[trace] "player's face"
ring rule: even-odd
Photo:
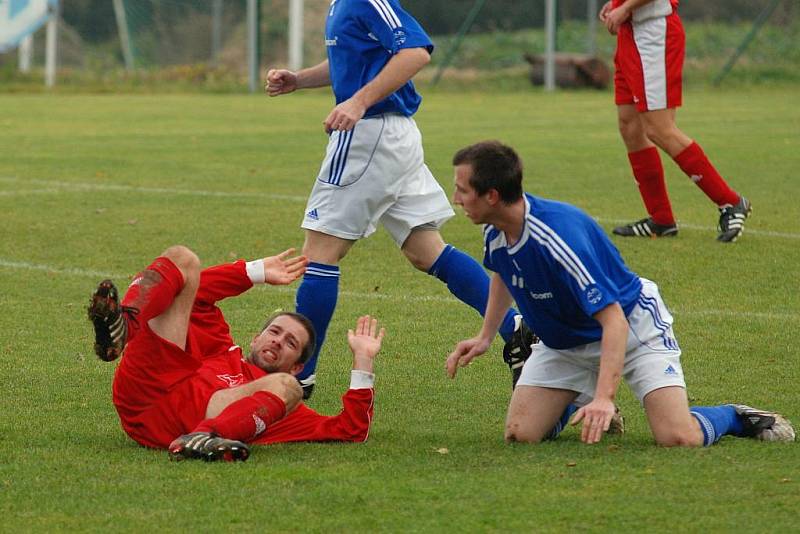
[[[474,188],[470,185],[470,179],[473,173],[472,166],[468,164],[462,164],[455,167],[454,187],[453,202],[462,208],[465,214],[473,223],[478,224],[486,222],[486,216],[489,205],[485,198],[478,195]]]
[[[265,330],[253,339],[249,361],[269,373],[284,372],[296,374],[304,367],[298,361],[303,350],[309,341],[309,336],[304,326],[291,316],[282,315],[275,318]]]

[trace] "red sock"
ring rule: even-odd
[[[655,146],[627,154],[642,198],[648,213],[655,223],[668,226],[676,224],[665,185],[663,168],[659,154]]]
[[[138,273],[127,289],[121,303],[124,306],[135,308],[139,311],[135,321],[128,321],[128,343],[137,334],[141,326],[149,320],[162,314],[172,303],[177,295],[184,287],[184,279],[180,269],[167,257],[158,257],[144,270]]]
[[[710,162],[700,146],[694,142],[677,155],[674,159],[686,175],[690,177],[696,184],[717,206],[734,205],[738,203],[740,199],[739,194],[732,190]]]
[[[252,395],[239,400],[231,404],[216,417],[202,421],[192,432],[212,432],[224,438],[241,441],[250,441],[262,433],[273,423],[283,418],[286,412],[285,402],[272,392],[258,391]]]

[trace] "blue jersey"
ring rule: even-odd
[[[485,252],[484,263],[487,268],[499,274],[512,295],[527,324],[547,346],[556,349],[566,349],[601,340],[602,327],[592,316],[615,301],[620,304],[626,316],[632,311],[638,299],[642,286],[639,277],[626,266],[619,252],[598,224],[586,214],[572,205],[539,198],[525,194],[526,219],[520,239],[509,247],[504,233],[489,224],[485,228]]]
[[[331,82],[337,104],[347,100],[378,75],[394,54],[404,48],[426,48],[430,54],[433,50],[432,42],[416,20],[403,10],[397,0],[332,0],[326,24],[325,37]],[[421,99],[412,82],[408,82],[385,99],[375,104],[366,111],[365,117],[391,112],[412,116],[419,107]]]

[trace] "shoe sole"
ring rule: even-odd
[[[195,451],[187,450],[182,446],[169,451],[170,460],[178,462],[190,459],[196,459],[208,462],[222,461],[227,462],[246,461],[249,457],[249,449],[238,447],[234,448],[216,449],[208,452],[202,455],[196,455]]]

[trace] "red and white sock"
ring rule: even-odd
[[[657,147],[650,147],[636,152],[628,153],[628,158],[642,198],[648,213],[656,224],[667,226],[675,225],[675,221],[665,184],[664,173]]]
[[[741,196],[733,190],[720,175],[697,143],[695,141],[673,159],[686,175],[690,177],[701,190],[719,207],[738,204]]]
[[[283,418],[286,414],[286,406],[282,399],[271,392],[259,391],[250,396],[236,401],[223,410],[216,418],[203,420],[192,432],[211,432],[228,439],[246,442],[250,441],[265,431],[273,423]]]

